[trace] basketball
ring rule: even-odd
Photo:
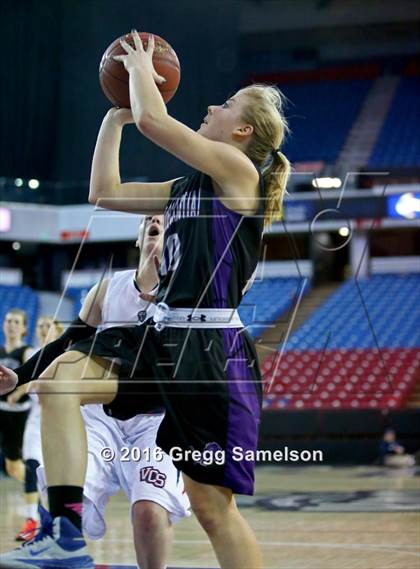
[[[103,91],[106,96],[114,106],[121,107],[130,108],[129,85],[129,75],[122,63],[114,60],[113,57],[117,55],[124,55],[125,53],[120,43],[120,39],[125,39],[125,41],[135,49],[134,41],[131,33],[118,38],[109,45],[102,57],[99,70],[99,80]],[[153,64],[157,73],[165,78],[167,82],[162,85],[157,85],[165,103],[168,103],[176,93],[180,80],[180,64],[176,53],[169,43],[159,36],[154,35],[155,45],[153,56]],[[149,33],[141,32],[139,34],[143,43],[144,49],[147,49]]]

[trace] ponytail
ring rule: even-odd
[[[291,170],[291,166],[289,161],[285,155],[279,150],[273,150],[270,161],[267,167],[263,171],[263,177],[266,193],[266,203],[264,221],[264,227],[270,226],[274,221],[282,219],[283,215],[283,201],[286,194],[287,183]]]

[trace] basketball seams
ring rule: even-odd
[[[114,95],[109,89],[105,80],[107,76],[111,78],[115,81],[118,81],[124,85],[128,85],[128,81],[126,81],[110,73],[106,67],[102,67],[100,73],[100,84],[105,94],[112,104],[119,106],[115,100]],[[170,89],[165,89],[167,90],[160,89],[161,95],[168,94],[175,94],[177,88]]]
[[[176,64],[173,60],[162,57],[158,57],[160,58],[153,64],[159,64],[159,62],[164,62],[164,63],[169,65],[169,66],[173,67],[174,70],[180,71],[179,67]],[[108,61],[113,64],[117,64],[117,62],[113,61],[111,56],[107,57],[104,61],[104,63],[101,62],[100,71],[105,67]],[[112,54],[115,55],[119,55],[117,54]]]
[[[128,85],[129,81],[127,79],[127,81],[116,76],[111,73],[110,72],[107,67],[103,67],[101,71],[101,75],[106,75],[117,81],[118,81],[126,85]]]
[[[107,68],[103,67],[101,70],[101,75],[105,75],[110,77],[116,80],[122,82],[120,83],[128,84],[128,81],[126,81],[120,78],[115,76],[112,73],[111,74]],[[169,93],[175,90],[174,87],[173,89],[161,90],[162,93]],[[109,90],[108,89],[108,93],[111,94]],[[102,86],[102,82],[101,80],[101,84]]]
[[[111,100],[113,99],[113,95],[109,90],[105,82],[100,77],[100,83],[103,90],[105,94],[112,104],[116,105],[115,101]],[[109,74],[105,71],[103,75],[105,76]]]

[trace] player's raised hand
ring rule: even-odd
[[[134,43],[135,49],[124,39],[120,40],[121,45],[126,53],[125,55],[117,55],[112,58],[124,64],[125,68],[129,73],[136,68],[146,67],[151,72],[154,79],[157,84],[161,84],[167,81],[166,79],[157,73],[152,61],[155,44],[153,33],[148,35],[148,42],[146,50],[144,48],[143,43],[137,31],[133,30],[131,33]]]
[[[18,377],[16,373],[12,370],[4,366],[0,365],[0,395],[6,394],[13,390],[16,386],[18,382]]]
[[[108,120],[111,120],[116,123],[120,126],[123,126],[127,124],[131,124],[135,122],[132,114],[131,109],[123,108],[114,108],[109,109],[105,118]]]

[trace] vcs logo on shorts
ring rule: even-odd
[[[166,474],[152,467],[143,467],[140,471],[140,481],[145,482],[159,488],[164,488],[166,481]]]

